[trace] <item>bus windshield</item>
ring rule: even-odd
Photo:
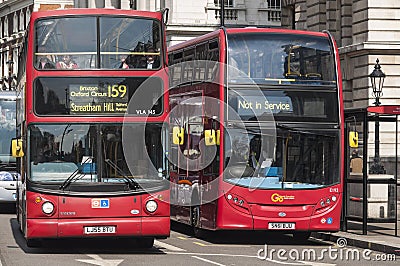
[[[11,139],[16,137],[16,125],[15,121],[16,117],[16,104],[15,100],[11,99],[0,99],[0,137],[1,135],[0,142],[0,170],[3,170],[8,167],[11,162],[15,168],[15,162],[16,162],[15,158],[11,156]]]
[[[286,83],[294,83],[326,85],[335,84],[336,80],[336,73],[331,70],[335,69],[334,64],[334,54],[327,38],[292,34],[264,33],[247,33],[243,34],[232,34],[228,35],[228,63],[231,71],[228,72],[228,79],[230,83],[246,83],[250,82],[279,84]]]
[[[30,180],[34,182],[52,184],[58,183],[57,188],[68,179],[74,177],[70,185],[72,191],[75,186],[81,186],[80,191],[84,190],[88,183],[95,183],[112,184],[124,182],[129,179],[139,184],[148,184],[166,178],[160,175],[165,169],[161,142],[162,134],[162,124],[155,123],[146,125],[142,123],[128,124],[96,124],[38,124],[29,126],[30,152],[29,156],[30,166]],[[139,141],[123,141],[123,130]]]
[[[228,182],[241,186],[262,189],[299,189],[318,188],[335,184],[339,182],[339,163],[337,154],[339,153],[339,130],[335,129],[304,129],[291,126],[277,126],[276,131],[276,136],[273,134],[267,134],[265,130],[260,130],[259,127],[239,127],[228,129],[225,135],[226,136],[225,143],[226,147],[224,180]]]
[[[147,62],[147,58],[151,57],[153,61],[152,68],[160,68],[161,34],[161,26],[159,21],[151,19],[138,17],[88,16],[83,17],[75,16],[58,18],[56,17],[47,18],[38,20],[35,25],[35,65],[36,69],[44,70],[59,69],[89,69],[98,68],[105,69],[148,68]]]

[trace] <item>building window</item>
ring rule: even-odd
[[[221,2],[222,1],[224,1],[225,5],[223,6],[228,7],[234,7],[234,0],[218,0],[214,0],[214,3],[216,7],[219,7]]]
[[[25,29],[24,24],[24,13],[21,9],[20,13],[19,22],[19,30],[22,31]]]
[[[103,0],[95,0],[95,7],[98,8],[105,8],[105,1]]]
[[[30,20],[31,14],[30,10],[28,8],[26,12],[25,29],[26,27],[27,29]]]
[[[17,33],[18,31],[18,24],[19,26],[18,21],[18,17],[16,12],[14,12],[13,21],[13,33]]]
[[[119,0],[111,0],[111,6],[117,9],[120,9],[121,7],[121,1]]]
[[[88,0],[74,0],[74,6],[77,8],[88,8],[89,6]]]
[[[281,7],[281,0],[266,0],[267,6],[267,8],[280,9]]]
[[[4,31],[3,29],[4,34],[3,37],[5,37],[9,36],[9,30],[8,23],[8,19],[7,15],[4,19],[4,25],[3,23],[4,27]]]

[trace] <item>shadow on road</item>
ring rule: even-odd
[[[328,245],[330,244],[318,241],[311,238],[307,240],[302,240],[296,239],[290,234],[285,234],[277,232],[257,231],[214,231],[202,230],[200,238],[201,239],[214,244],[235,244],[262,245],[266,244],[271,245],[291,245],[314,246]],[[195,238],[191,227],[187,225],[179,224],[181,223],[171,222],[171,230],[187,235],[191,237]]]
[[[122,238],[86,238],[54,239],[45,239],[41,241],[41,247],[35,248],[27,247],[25,239],[21,232],[16,218],[12,218],[10,221],[13,236],[17,244],[25,253],[34,254],[100,254],[146,254],[161,255],[165,254],[162,248],[153,247],[149,249],[144,249],[139,246],[134,239]]]

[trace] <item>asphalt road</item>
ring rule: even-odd
[[[346,265],[398,265],[399,257],[396,258],[390,254],[379,253],[352,247],[341,247],[334,243],[313,239],[306,241],[296,241],[289,235],[270,234],[265,233],[235,232],[213,233],[201,238],[197,238],[192,236],[188,227],[172,224],[171,238],[163,240],[156,240],[154,247],[146,250],[136,246],[134,241],[123,239],[87,239],[45,240],[41,248],[28,248],[20,231],[12,208],[5,209],[1,205],[0,210],[0,266],[18,266],[35,265],[39,266],[70,265],[99,265],[103,266],[132,265],[186,265],[190,266],[203,265],[313,265],[321,266]]]

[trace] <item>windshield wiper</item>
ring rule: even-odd
[[[119,167],[112,161],[109,159],[105,159],[105,161],[106,163],[117,171],[119,175],[121,175],[127,183],[130,189],[136,189],[136,190],[140,188],[140,185],[135,181],[128,177],[123,170]]]
[[[60,187],[59,189],[64,189],[71,184],[74,178],[79,174],[84,175],[81,173],[79,173],[79,166],[63,183]],[[82,164],[82,165],[86,163],[90,160],[91,160],[91,157],[88,157]]]

